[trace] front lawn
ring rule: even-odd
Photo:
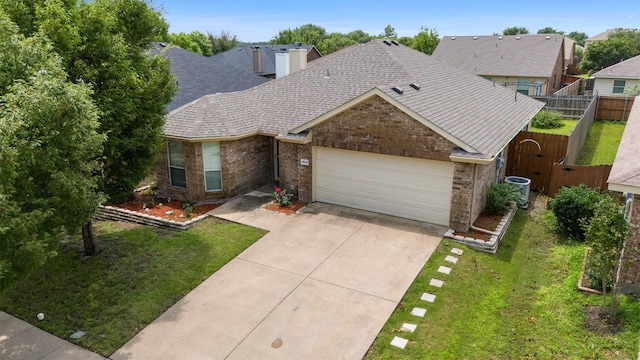
[[[640,326],[640,302],[632,298],[622,297],[621,311],[625,324],[623,331],[611,336],[586,329],[585,305],[601,305],[602,299],[599,295],[586,295],[576,289],[584,253],[584,245],[562,241],[542,223],[546,199],[539,195],[539,200],[527,211],[519,210],[496,255],[476,252],[449,240],[442,241],[376,339],[365,359],[629,359],[637,357]],[[456,265],[447,264],[444,260],[453,247],[465,249]],[[389,345],[395,335],[410,340],[405,350]],[[410,314],[413,307],[427,308],[426,314],[423,319]],[[419,299],[425,291],[436,295],[435,303],[428,303]],[[418,324],[414,333],[399,331],[403,323]],[[436,272],[440,265],[452,266],[452,274],[446,275]],[[446,281],[441,289],[428,285],[432,278]]]
[[[575,127],[578,120],[574,119],[561,119],[562,127],[549,129],[543,129],[534,127],[530,127],[532,132],[545,133],[560,135],[564,135],[569,136],[571,132]]]
[[[76,238],[66,244],[58,256],[52,259],[43,267],[0,293],[0,309],[37,326],[63,339],[68,339],[71,334],[80,330],[88,333],[75,343],[108,357],[137,333],[204,280],[265,234],[265,231],[209,217],[185,232],[176,232],[143,226],[114,222],[95,222],[95,228],[101,253],[95,257],[79,260],[81,239]],[[45,321],[36,321],[36,313],[45,313]]]
[[[624,129],[626,123],[610,121],[595,121],[588,134],[586,141],[577,161],[577,165],[592,165],[613,164]]]

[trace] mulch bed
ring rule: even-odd
[[[499,223],[502,219],[504,215],[494,215],[487,212],[483,211],[476,220],[473,224],[473,226],[491,231],[495,231]],[[485,241],[490,241],[491,235],[478,231],[470,229],[468,232],[455,232],[454,235],[459,235]]]
[[[211,204],[193,205],[190,217],[186,216],[182,207],[183,205],[182,201],[173,200],[169,202],[165,199],[161,199],[157,198],[148,205],[140,196],[136,196],[132,201],[120,204],[116,204],[112,206],[158,217],[167,220],[182,221],[186,221],[211,211],[222,204]],[[144,207],[146,204],[147,208]]]
[[[289,206],[281,206],[277,203],[270,203],[265,206],[266,211],[267,210],[276,212],[281,213],[288,215],[294,214],[300,209],[306,205],[306,203],[302,202],[295,201]]]

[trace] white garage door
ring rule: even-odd
[[[451,200],[454,163],[342,150],[319,147],[314,147],[314,175],[313,184],[314,200],[339,205],[448,226]]]

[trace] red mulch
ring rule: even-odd
[[[483,211],[476,220],[473,224],[476,227],[484,229],[491,231],[495,231],[500,221],[503,217],[503,215],[493,215]],[[474,238],[479,240],[488,241],[490,240],[491,235],[474,230],[471,229],[467,232],[463,233],[459,232],[455,232],[454,235],[461,235],[461,236]]]
[[[291,202],[293,203],[289,206],[284,207],[279,205],[278,203],[272,203],[265,205],[265,209],[276,212],[282,213],[288,215],[294,214],[295,213],[300,209],[306,205],[307,204],[303,202],[299,202],[295,201],[297,202]]]
[[[184,214],[182,207],[182,202],[174,200],[170,202],[161,202],[161,200],[157,200],[157,203],[145,210],[141,201],[137,199],[133,201],[125,203],[113,205],[113,206],[138,212],[144,214],[152,215],[158,217],[168,220],[181,221],[188,221],[189,219]],[[194,218],[220,206],[220,204],[204,204],[202,205],[193,205],[193,209],[190,216]],[[165,214],[169,211],[173,211],[173,214],[169,215]]]

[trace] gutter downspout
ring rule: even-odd
[[[472,217],[474,212],[475,196],[475,190],[477,182],[477,164],[474,164],[474,168],[473,183],[471,201],[471,215]],[[473,226],[473,222],[470,222],[470,229],[491,235],[498,236],[500,235],[500,233],[491,231],[477,227]]]

